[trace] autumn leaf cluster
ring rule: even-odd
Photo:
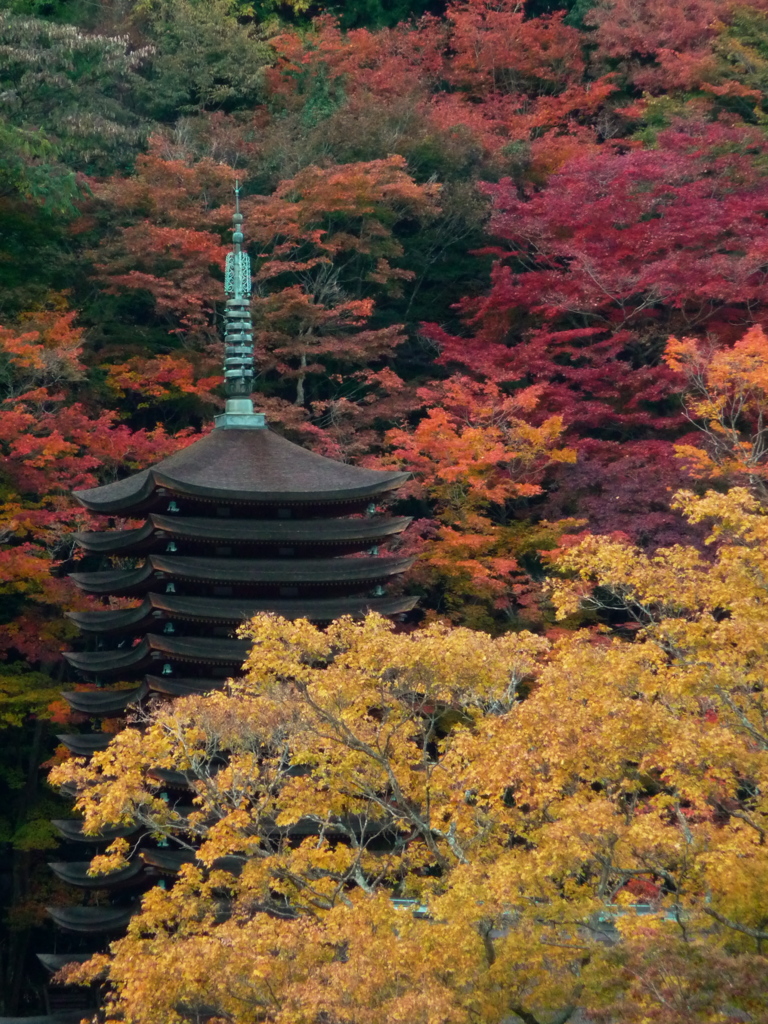
[[[595,1020],[720,1022],[736,1011],[755,1021],[766,1013],[766,774],[768,767],[765,696],[768,517],[748,491],[734,488],[729,495],[679,493],[675,502],[689,521],[708,524],[708,553],[680,545],[649,555],[624,541],[592,537],[567,545],[553,558],[552,597],[561,619],[588,605],[619,624],[550,641],[525,631],[498,636],[437,624],[406,634],[375,614],[360,624],[343,618],[326,630],[268,615],[257,617],[243,631],[254,643],[243,677],[224,693],[180,700],[152,711],[141,729],[126,729],[90,761],[72,760],[54,770],[55,782],[74,785],[87,830],[134,822],[139,833],[168,841],[195,856],[170,891],[153,889],[110,954],[71,970],[70,978],[109,978],[108,1018],[148,1023],[192,1021],[198,1014],[240,1022],[398,1021],[414,1015],[429,1021],[565,1020],[580,1006]],[[146,772],[157,767],[183,773],[194,794],[190,807],[164,800]],[[108,871],[133,856],[137,838],[115,842],[91,870]]]

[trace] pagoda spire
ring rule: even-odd
[[[240,210],[240,183],[237,179],[235,186],[235,211],[233,217],[233,249],[226,257],[225,280],[225,292],[227,296],[225,311],[225,353],[224,366],[225,386],[227,398],[225,412],[215,418],[216,427],[234,429],[264,428],[266,424],[264,414],[254,413],[252,395],[254,370],[253,331],[250,306],[251,286],[250,259],[243,247],[244,237],[242,229],[243,216]]]

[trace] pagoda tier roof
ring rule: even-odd
[[[408,517],[370,517],[350,519],[270,519],[264,520],[173,516],[152,514],[142,527],[130,530],[78,532],[73,535],[79,545],[90,552],[108,554],[142,553],[159,548],[171,538],[189,540],[199,543],[262,546],[277,546],[288,545],[301,548],[340,547],[352,550],[372,545],[402,532],[411,521]]]
[[[144,564],[137,568],[71,574],[71,578],[79,588],[89,593],[120,596],[138,595],[153,590],[158,581],[167,578],[202,584],[254,587],[272,587],[284,584],[301,584],[327,586],[350,584],[372,585],[392,575],[404,572],[413,564],[413,557],[390,556],[386,557],[251,560],[232,558],[192,557],[173,555],[150,555]]]
[[[94,733],[92,734],[58,734],[57,739],[69,748],[71,752],[78,756],[89,756],[97,751],[106,749],[114,735],[107,733]]]
[[[111,716],[119,714],[126,710],[129,706],[141,700],[148,692],[146,684],[142,682],[140,686],[131,689],[119,690],[74,691],[62,692],[61,696],[66,700],[74,710],[84,714],[96,716]],[[122,654],[124,652],[113,652]]]
[[[176,874],[183,865],[195,863],[197,856],[191,851],[183,850],[145,849],[140,851],[139,855],[144,863],[161,873],[171,875]],[[230,855],[218,858],[212,863],[211,868],[217,870],[225,870],[234,873],[238,873],[242,870],[246,859],[240,856]]]
[[[71,906],[73,907],[50,907],[46,908],[49,915],[59,927],[65,930],[82,933],[97,933],[108,931],[120,930],[126,927],[133,913],[135,908],[95,907]]]
[[[100,487],[74,491],[75,498],[89,510],[107,514],[149,510],[170,495],[197,500],[210,500],[222,503],[273,506],[362,503],[399,487],[408,477],[408,473],[371,470],[334,461],[295,444],[269,429],[214,430],[199,440],[148,469],[121,480]]]
[[[194,783],[200,779],[192,773],[179,772],[174,770],[157,767],[152,767],[147,770],[146,775],[148,779],[159,784],[164,788],[174,790],[194,792]]]
[[[83,831],[83,822],[78,819],[52,819],[51,823],[67,841],[89,843],[93,844],[107,842],[111,842],[115,839],[133,835],[137,830],[137,825],[133,823],[129,824],[103,828],[95,835],[86,835]]]
[[[338,598],[321,598],[257,600],[245,598],[219,598],[157,594],[149,593],[140,606],[134,608],[67,613],[68,617],[83,631],[108,634],[123,633],[138,633],[165,620],[234,625],[261,613],[270,612],[288,619],[306,618],[312,621],[328,622],[343,615],[361,617],[371,610],[383,615],[394,615],[411,610],[417,602],[417,597],[395,597],[371,598],[364,596],[353,596]]]
[[[226,684],[226,679],[181,678],[170,676],[162,676],[146,675],[146,681],[151,691],[174,697],[183,696],[203,695],[209,692],[222,689]]]
[[[83,1020],[84,1016],[92,1016],[92,1012],[85,1010],[68,1010],[45,1015],[41,1015],[17,1017],[0,1017],[0,1024],[79,1024]]]
[[[52,973],[56,973],[70,963],[84,963],[91,959],[95,954],[93,953],[73,953],[53,954],[37,953],[37,958],[44,967]]]
[[[199,664],[218,665],[239,669],[247,656],[251,645],[248,640],[225,639],[201,637],[175,637],[163,635],[148,634],[141,642],[130,648],[113,651],[87,652],[64,652],[64,656],[70,664],[81,672],[99,675],[115,675],[127,670],[135,671],[152,664],[159,659]],[[109,691],[78,691],[62,694],[74,708],[77,700],[82,707],[91,703],[92,697],[106,697]],[[128,703],[133,703],[143,695],[144,686],[135,691],[112,691],[112,696],[128,695]]]
[[[155,869],[159,874],[170,875],[175,875],[183,865],[195,863],[196,858],[193,852],[185,850],[144,849],[139,851],[139,855],[144,864]]]
[[[92,861],[54,862],[49,862],[48,866],[58,878],[69,884],[83,888],[98,889],[103,889],[121,885],[127,882],[137,880],[143,872],[143,862],[137,859],[120,869],[104,874],[93,876],[88,874]]]

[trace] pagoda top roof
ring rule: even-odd
[[[361,503],[399,487],[408,477],[407,473],[372,470],[341,463],[305,449],[267,428],[257,429],[216,429],[187,447],[147,469],[128,477],[103,486],[73,492],[77,500],[90,511],[108,514],[144,511],[158,504],[157,499],[169,495],[201,501],[272,506]]]

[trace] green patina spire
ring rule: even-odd
[[[243,249],[244,236],[242,231],[243,217],[240,211],[240,181],[235,181],[235,212],[233,216],[233,250],[227,255],[225,270],[225,292],[227,296],[225,311],[225,351],[224,370],[227,399],[225,413],[216,417],[216,427],[244,429],[266,426],[264,416],[253,411],[252,394],[254,371],[253,336],[250,306],[251,286],[250,257]]]

